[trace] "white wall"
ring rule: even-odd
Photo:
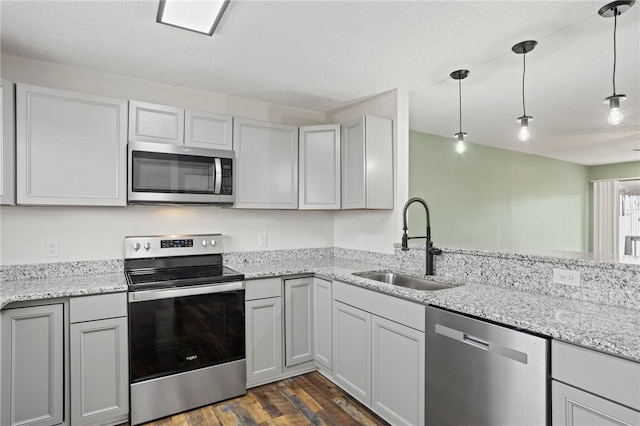
[[[186,207],[130,206],[122,208],[74,207],[0,207],[0,263],[5,265],[65,261],[123,258],[123,237],[130,235],[147,235],[214,232],[225,234],[225,251],[257,250],[257,233],[267,233],[267,250],[290,248],[341,247],[383,252],[393,252],[392,243],[400,241],[402,204],[406,201],[408,192],[408,93],[400,89],[386,93],[333,116],[231,96],[157,83],[152,81],[104,73],[8,55],[1,55],[1,77],[10,81],[125,99],[133,99],[280,123],[299,125],[349,121],[363,114],[377,115],[394,119],[395,191],[395,209],[391,211],[359,211],[331,212],[223,209],[216,207]],[[58,239],[61,255],[57,258],[44,258],[45,242]]]
[[[334,225],[334,241],[336,247],[356,249],[386,253],[393,253],[393,243],[401,242],[402,228],[402,208],[408,197],[408,168],[409,98],[408,91],[401,89],[396,89],[361,103],[353,107],[335,114],[331,119],[336,122],[347,122],[365,114],[393,119],[394,147],[394,210],[366,211],[353,210],[337,212]]]

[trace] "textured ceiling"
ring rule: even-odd
[[[410,128],[449,137],[458,130],[458,85],[448,74],[459,67],[471,70],[470,76],[462,82],[463,104],[463,130],[473,142],[514,149],[585,164],[598,164],[640,160],[640,129],[640,5],[635,6],[618,18],[618,64],[617,89],[629,97],[622,105],[626,118],[622,125],[613,128],[606,123],[607,109],[601,99],[611,94],[613,18],[601,18],[596,12],[605,2],[583,1],[256,1],[232,0],[213,38],[155,23],[158,1],[1,1],[1,46],[4,53],[244,97],[328,113],[332,113],[368,97],[397,88],[410,90]],[[522,57],[511,52],[511,45],[530,38],[540,43],[527,57],[527,113],[534,116],[531,140],[525,144],[518,142],[516,117],[522,115],[521,92]]]

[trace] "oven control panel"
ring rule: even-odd
[[[223,246],[222,241],[224,237],[220,234],[199,234],[197,235],[177,235],[125,237],[125,259],[178,256],[188,256],[208,254],[219,254],[223,253]]]

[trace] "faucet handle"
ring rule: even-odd
[[[438,248],[434,247],[430,247],[432,248],[429,248],[430,253],[434,255],[440,255],[442,254],[442,250]]]
[[[402,236],[402,251],[407,251],[409,250],[408,245],[408,238],[407,231],[405,230]]]

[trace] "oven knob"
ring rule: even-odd
[[[216,244],[216,240],[214,239],[213,238],[210,242],[211,246],[215,246]]]
[[[137,243],[133,243],[133,245],[132,245],[134,250],[137,251],[139,250],[141,246],[139,242],[135,242]]]
[[[205,247],[206,247],[208,243],[207,242],[206,240],[202,240],[202,246]]]
[[[150,242],[146,242],[144,245],[145,250],[148,250],[146,251],[150,250],[151,246]]]

